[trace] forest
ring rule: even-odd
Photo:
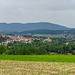
[[[45,42],[44,42],[41,40],[35,40],[31,43],[26,43],[28,44],[21,42],[23,41],[17,42],[15,41],[14,43],[10,43],[6,46],[2,45],[0,45],[0,54],[14,55],[40,55],[53,54],[57,54],[64,55],[71,54],[75,55],[75,43],[71,42],[68,43],[70,44],[66,44],[65,45],[64,40],[58,40],[60,41],[56,40],[51,41],[53,42],[47,42],[49,41]]]

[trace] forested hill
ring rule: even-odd
[[[35,30],[25,31],[17,33],[18,34],[25,34],[29,33],[34,34],[75,34],[75,29],[67,30],[52,30],[42,29],[38,29],[40,30]]]
[[[28,23],[24,24],[20,23],[0,23],[0,32],[19,32],[33,30],[41,29],[54,30],[69,30],[70,28],[56,24],[45,22],[41,22],[37,23]]]

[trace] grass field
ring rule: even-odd
[[[0,75],[75,75],[75,55],[0,55]]]
[[[0,60],[9,60],[22,61],[34,61],[47,62],[68,62],[75,63],[75,55],[0,55]]]
[[[45,34],[35,34],[32,36],[37,36],[41,37],[39,36],[44,37],[55,38],[61,38],[65,35],[63,34],[59,34],[55,35]]]

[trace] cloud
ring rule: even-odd
[[[5,10],[5,7],[8,11],[9,8],[19,9],[18,8],[30,9],[34,9],[32,10],[36,9],[40,10],[44,9],[43,10],[49,9],[47,10],[66,10],[64,9],[69,10],[75,9],[75,0],[36,0],[38,1],[34,0],[6,0],[8,1],[4,0],[0,0],[0,5],[1,7],[0,8],[4,8]]]
[[[75,18],[75,0],[36,0],[38,1],[34,0],[0,0],[0,22],[24,22],[22,23],[29,22],[33,22],[46,21],[56,23],[70,27],[75,27],[74,24],[75,24],[73,19]]]

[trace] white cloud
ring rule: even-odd
[[[34,0],[0,0],[0,22],[22,22],[24,23],[29,22],[33,22],[46,21],[56,23],[70,27],[75,27],[75,24],[74,26],[75,22],[74,23],[75,15],[74,17],[75,13],[75,0],[36,0],[38,1]]]

